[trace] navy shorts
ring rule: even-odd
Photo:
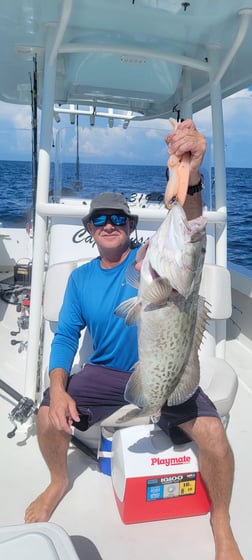
[[[87,364],[77,373],[70,376],[67,387],[67,391],[75,401],[80,417],[80,422],[73,424],[79,429],[84,431],[95,423],[104,419],[116,411],[127,403],[124,398],[124,392],[126,384],[131,374],[127,372],[97,365]],[[219,417],[218,413],[214,405],[200,387],[198,388],[192,397],[182,404],[175,406],[168,406],[165,404],[162,408],[160,419],[158,423],[162,429],[166,432],[171,428],[200,416]],[[49,406],[50,402],[50,392],[48,388],[44,394],[41,406]]]

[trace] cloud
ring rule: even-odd
[[[17,129],[29,129],[30,131],[31,125],[31,121],[32,117],[31,112],[31,108],[28,106],[11,104],[0,102],[0,114],[1,128],[4,129],[5,127],[8,129],[12,128]]]
[[[91,162],[122,163],[137,164],[146,163],[146,157],[148,163],[158,164],[162,164],[167,150],[164,140],[165,132],[138,126],[130,127],[125,131],[121,124],[110,128],[104,124],[103,128],[97,127],[90,127],[89,124],[86,126],[79,126],[79,152],[80,160],[84,162]],[[62,154],[66,158],[75,158],[76,154],[77,142],[75,133],[76,127],[70,127],[59,133],[62,137],[59,144],[64,145]]]
[[[132,121],[126,131],[122,127],[116,120],[112,129],[108,128],[107,119],[101,119],[96,127],[91,127],[87,117],[79,117],[79,146],[81,162],[95,162],[164,165],[167,157],[167,149],[164,139],[166,134],[169,130],[168,120],[158,119],[151,121]],[[251,130],[252,126],[252,89],[244,89],[224,100],[223,105],[227,165],[240,166],[251,166],[252,140]],[[2,159],[31,159],[31,107],[8,104],[0,102],[0,147]],[[69,116],[62,115],[60,124],[54,123],[53,135],[55,139],[57,132],[61,128],[58,152],[64,161],[74,161],[76,154],[76,139],[75,135],[76,127],[69,124]],[[211,125],[211,109],[209,107],[194,114],[194,120],[200,131],[210,138],[212,134]]]
[[[252,130],[252,93],[251,89],[244,89],[223,100],[223,114],[224,124],[225,146],[225,155],[227,167],[251,167],[252,141],[251,128]],[[212,136],[211,117],[211,108],[210,107],[195,114],[194,119],[197,126],[210,140]]]
[[[223,100],[223,107],[224,129],[226,134],[231,132],[235,134],[239,131],[243,134],[251,134],[250,129],[248,126],[248,122],[252,117],[252,91],[248,89],[244,89]],[[209,107],[196,113],[194,119],[197,126],[203,133],[208,135],[211,134],[211,108]]]

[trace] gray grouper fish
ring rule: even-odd
[[[206,247],[205,220],[202,216],[188,222],[181,204],[175,201],[169,207],[167,215],[159,228],[151,238],[147,246],[140,249],[137,256],[137,261],[142,261],[139,273],[133,264],[127,273],[127,282],[138,287],[138,296],[124,302],[114,311],[117,315],[124,318],[127,325],[138,324],[138,341],[139,359],[125,389],[125,400],[140,407],[122,417],[120,421],[127,421],[137,416],[151,415],[158,416],[165,401],[169,405],[177,405],[188,399],[194,392],[199,384],[200,372],[198,353],[207,321],[207,304],[199,294],[199,290]]]

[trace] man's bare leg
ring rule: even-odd
[[[225,431],[220,421],[216,418],[201,417],[192,421],[185,423],[180,426],[197,444],[199,449],[199,462],[201,475],[207,487],[211,502],[211,523],[215,544],[216,555],[214,560],[243,560],[243,559],[233,535],[230,523],[229,509],[232,491],[234,474],[234,461],[233,454],[227,439]]]
[[[37,421],[37,432],[40,449],[46,463],[49,469],[51,477],[51,482],[44,492],[37,497],[28,507],[25,513],[25,522],[28,523],[48,521],[59,502],[67,490],[68,486],[67,461],[67,453],[70,439],[69,435],[62,431],[56,430],[49,421],[48,414],[49,409],[46,405],[39,409]]]

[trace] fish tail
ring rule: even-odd
[[[190,153],[186,153],[180,158],[173,154],[170,157],[168,161],[168,165],[170,172],[170,174],[165,193],[165,206],[169,209],[170,205],[170,201],[175,197],[182,207],[184,205],[187,193],[189,179],[190,167]],[[178,124],[175,119],[169,119],[175,131]]]

